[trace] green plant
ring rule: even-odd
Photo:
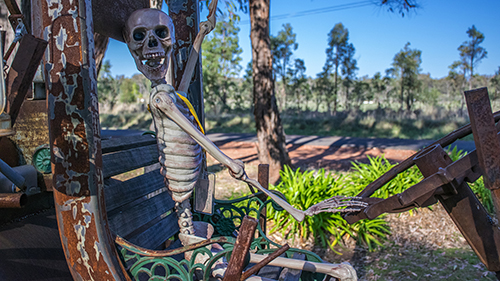
[[[341,217],[339,213],[322,213],[309,217],[308,216],[301,222],[296,221],[286,212],[278,212],[269,207],[268,212],[268,218],[274,221],[275,225],[271,231],[281,230],[282,235],[287,238],[291,235],[297,234],[303,239],[311,235],[324,247],[328,244],[332,249],[340,241],[345,238],[352,237],[359,243],[365,243],[371,251],[376,245],[382,245],[381,241],[390,233],[390,231],[385,221],[380,218],[370,221],[364,220],[350,225]],[[278,190],[283,193],[291,205],[299,209],[305,210],[317,203],[337,195],[350,196],[355,195],[362,189],[358,186],[346,184],[345,176],[326,173],[323,168],[317,172],[311,171],[306,171],[302,172],[298,169],[294,171],[290,167],[286,166],[280,173],[281,177],[281,182],[276,186],[271,188]],[[333,242],[329,243],[330,236],[333,236]]]
[[[352,171],[349,175],[349,180],[350,184],[363,188],[377,179],[396,165],[391,163],[382,155],[379,156],[373,157],[367,156],[369,163],[352,162]],[[382,198],[384,199],[404,191],[408,188],[422,180],[423,177],[417,167],[413,166],[413,167],[399,174],[392,180],[374,193],[374,197]]]
[[[494,214],[495,212],[491,194],[491,191],[485,187],[484,182],[482,176],[478,180],[473,183],[469,183],[469,186],[485,208],[490,214]],[[450,157],[452,161],[456,161],[468,154],[461,150],[457,150],[457,146],[454,146],[453,149],[449,148],[446,150]]]

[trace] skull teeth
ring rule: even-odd
[[[152,53],[144,54],[144,59],[154,59],[162,57],[164,57],[164,53],[160,52],[156,52],[158,53]]]
[[[144,66],[144,64],[152,68],[156,68],[159,67],[164,64],[165,60],[165,58],[161,57],[163,58],[154,58],[141,61]]]

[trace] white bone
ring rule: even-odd
[[[327,263],[320,263],[294,259],[278,257],[271,261],[268,265],[272,266],[276,266],[308,271],[311,272],[316,272],[326,274],[333,277],[338,278],[343,281],[357,281],[357,276],[356,272],[352,266],[348,263],[335,264]],[[267,256],[263,255],[256,254],[250,253],[250,263],[258,263],[263,260]]]

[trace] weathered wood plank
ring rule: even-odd
[[[163,214],[174,207],[174,202],[166,191],[161,193],[130,208],[128,208],[109,216],[109,224],[112,231],[121,236],[126,237],[138,228],[139,228],[147,224],[152,220]]]
[[[148,228],[137,234],[133,233],[125,238],[134,244],[150,249],[163,249],[165,241],[178,232],[179,230],[176,213],[173,210],[170,214],[167,213],[163,214],[156,219],[152,221],[152,225]]]
[[[123,150],[127,150],[130,149],[149,145],[156,144],[156,138],[151,135],[139,135],[137,136],[128,136],[117,138],[110,139],[106,140],[102,140],[102,153],[105,154]]]
[[[258,222],[256,219],[246,216],[243,219],[240,229],[240,231],[230,258],[227,269],[224,276],[223,281],[235,281],[239,280],[241,276],[243,271],[245,258],[249,251],[250,245],[253,240]]]
[[[138,148],[134,148],[122,151],[107,154],[103,155],[103,168],[104,178],[106,178],[123,173],[142,167],[150,165],[158,162],[158,158],[159,156],[156,144]]]
[[[138,204],[152,196],[150,194],[162,189],[166,190],[163,177],[158,170],[155,170],[123,182],[113,179],[105,179],[105,188],[106,208],[109,216],[113,214],[117,208],[129,208],[133,206],[131,202],[138,201],[138,202],[134,204]]]

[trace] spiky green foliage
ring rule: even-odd
[[[374,157],[367,156],[369,163],[352,162],[352,171],[349,175],[350,184],[363,188],[377,179],[391,169],[396,164],[391,164],[383,155]],[[417,167],[413,165],[413,167],[399,174],[392,180],[374,193],[373,197],[384,198],[384,199],[402,192],[411,186],[419,182],[423,177]]]
[[[321,213],[311,217],[307,216],[301,223],[294,219],[286,212],[277,212],[272,209],[268,210],[268,218],[273,220],[276,223],[271,232],[279,230],[287,239],[290,235],[299,234],[300,239],[305,239],[311,235],[324,247],[328,244],[332,249],[340,241],[345,238],[352,237],[360,243],[366,244],[370,250],[374,249],[376,245],[383,245],[381,243],[390,232],[389,228],[384,220],[379,218],[371,221],[364,220],[351,225],[341,218],[340,213]],[[345,176],[326,173],[324,169],[319,170],[318,172],[308,171],[301,172],[300,169],[294,170],[286,166],[281,172],[281,182],[274,189],[278,190],[284,194],[291,205],[299,209],[305,210],[317,203],[337,195],[354,196],[360,191],[359,187],[352,185],[348,185]],[[332,236],[333,241],[329,240]]]

